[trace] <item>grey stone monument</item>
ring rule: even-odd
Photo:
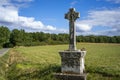
[[[69,44],[69,49],[64,51],[59,52],[59,53],[61,57],[61,73],[56,73],[55,76],[58,80],[86,80],[86,74],[84,73],[85,69],[84,64],[84,58],[86,54],[86,51],[84,50],[77,50],[76,45],[76,36],[75,32],[76,34],[75,21],[78,17],[79,19],[79,14],[77,11],[76,13],[74,8],[70,8],[68,13],[66,14],[65,15],[65,19],[68,19],[69,21],[69,41],[70,39]]]

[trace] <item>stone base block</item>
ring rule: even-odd
[[[61,71],[62,73],[75,74],[83,74],[84,69],[85,71],[84,62],[84,57],[86,53],[86,51],[83,51],[78,50],[74,51],[63,51],[59,52],[59,53],[61,57]]]
[[[57,80],[86,80],[87,75],[85,74],[67,74],[59,73],[55,73],[54,75]]]

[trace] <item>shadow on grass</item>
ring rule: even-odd
[[[39,64],[29,64],[32,65],[36,65],[40,67],[36,68],[28,69],[23,69],[23,70],[16,67],[16,64],[14,64],[16,63],[12,64],[8,71],[6,72],[6,76],[8,80],[56,80],[53,75],[53,73],[58,72],[62,71],[61,70],[61,67],[59,65],[53,64],[49,64],[45,66],[43,65]],[[120,76],[119,74],[115,74],[114,71],[109,72],[105,70],[107,69],[106,68],[100,67],[98,68],[86,67],[86,70],[89,75],[88,76],[88,80],[119,80]],[[41,66],[44,66],[44,67],[41,68]]]
[[[45,66],[45,67],[41,69],[42,68],[37,68],[37,69],[32,71],[32,73],[29,69],[27,70],[21,70],[16,68],[15,65],[12,65],[12,68],[8,70],[10,71],[7,72],[7,79],[10,80],[55,80],[53,74],[53,73],[58,72],[60,72],[60,66],[56,65],[52,64],[54,65]]]
[[[87,67],[86,65],[86,72],[92,74],[98,74],[104,77],[115,78],[120,78],[120,72],[118,71],[116,71],[108,67],[91,67],[93,66],[89,67],[91,66]],[[111,80],[112,80],[112,79],[111,78]]]

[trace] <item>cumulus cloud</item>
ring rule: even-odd
[[[9,0],[3,0],[1,4],[0,2],[0,25],[4,25],[10,27],[11,26],[15,28],[23,29],[27,29],[28,30],[32,29],[33,32],[33,30],[38,31],[52,31],[56,30],[56,27],[50,25],[46,25],[44,24],[40,21],[36,21],[34,17],[31,17],[19,16],[18,12],[19,10],[20,9],[13,4],[9,2],[11,1]],[[29,2],[34,0],[15,0],[13,1],[24,2]]]
[[[90,11],[89,14],[88,18],[88,22],[91,22],[88,24],[92,24],[90,25],[97,26],[95,25],[100,26],[105,26],[112,27],[116,27],[120,25],[120,14],[119,16],[120,12],[120,8],[117,9],[109,10],[93,11]]]
[[[83,24],[78,22],[76,22],[76,28],[77,32],[81,31],[79,32],[85,32],[90,31],[92,27],[91,26],[87,24]]]
[[[105,35],[103,34],[112,35],[120,35],[120,14],[119,16],[120,12],[120,8],[116,8],[118,9],[104,10],[95,10],[89,11],[87,18],[83,20],[76,22],[77,25],[75,26],[79,27],[76,29],[80,29],[77,31],[85,31],[83,32],[88,31],[93,31],[90,29],[92,29],[99,26],[99,27],[103,26],[102,27],[110,28],[110,30],[103,31],[99,31],[98,34],[102,34]]]

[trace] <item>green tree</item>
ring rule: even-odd
[[[3,45],[9,42],[10,32],[10,31],[7,27],[1,26],[0,26],[0,46],[4,47],[3,46]]]
[[[120,36],[114,36],[116,40],[116,43],[120,43]]]
[[[23,30],[13,29],[15,30],[12,30],[10,37],[10,42],[15,46],[20,46],[24,45],[25,38],[26,36],[25,35],[25,31]]]
[[[58,39],[58,38],[57,34],[51,34],[51,38],[53,41],[57,41]]]
[[[114,36],[110,38],[112,39],[111,40],[110,39],[111,43],[117,43],[116,37]]]

